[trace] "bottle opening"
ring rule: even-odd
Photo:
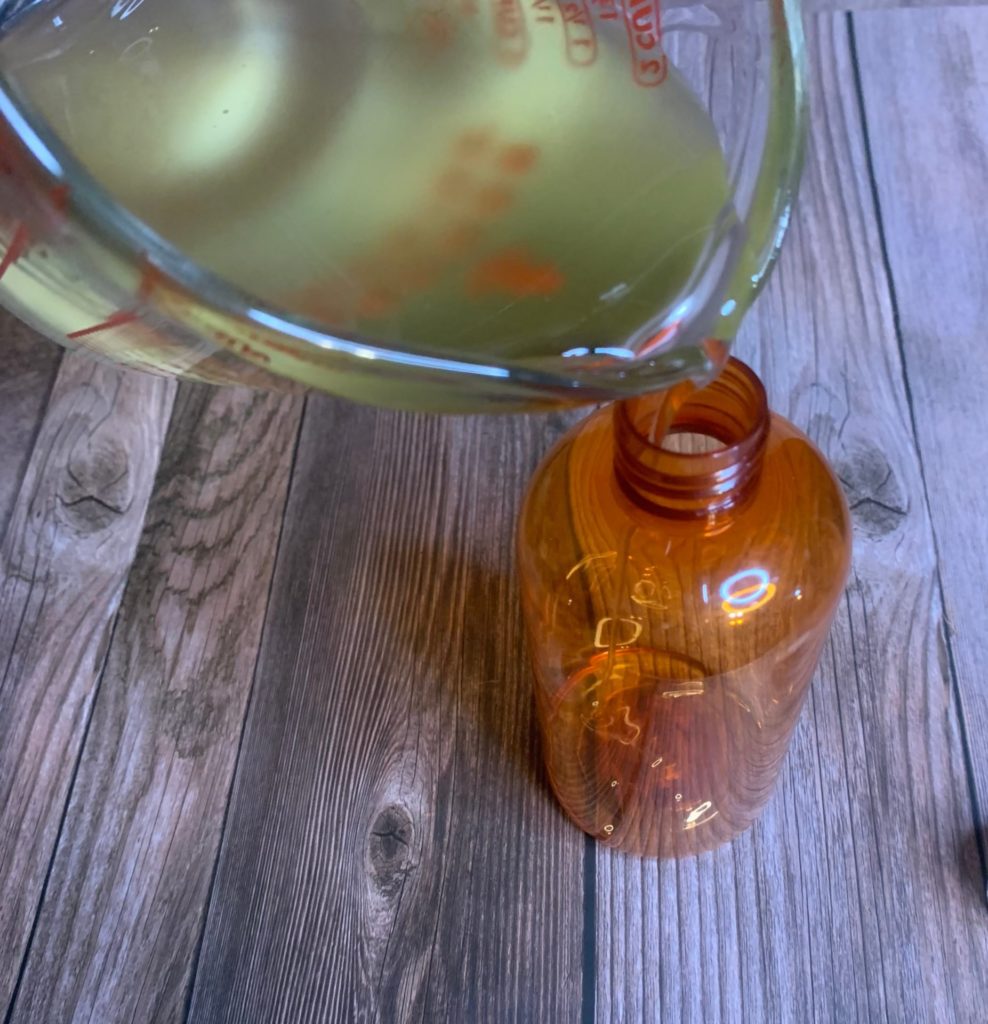
[[[681,516],[703,516],[730,507],[743,498],[756,478],[768,433],[769,415],[764,386],[751,369],[733,357],[714,381],[699,390],[687,383],[664,393],[649,395],[621,402],[615,408],[615,469],[619,485],[632,500],[650,511]]]
[[[719,439],[710,435],[690,430],[677,430],[674,426],[662,441],[661,446],[664,451],[681,454],[704,454],[722,449],[727,446]]]

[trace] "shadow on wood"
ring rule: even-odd
[[[382,568],[390,564],[428,565],[442,579],[462,578],[454,610],[459,612],[460,654],[456,683],[460,698],[457,708],[465,734],[475,737],[478,746],[491,753],[490,763],[502,764],[545,794],[552,795],[544,769],[536,724],[528,653],[519,619],[518,590],[513,561],[511,573],[495,563],[467,536],[455,539],[453,547],[439,538],[401,529],[382,535],[378,543],[384,557],[370,557],[374,565],[383,567],[367,577],[370,601],[379,606],[390,600],[412,608],[421,596],[421,582],[417,577],[396,575]],[[413,617],[399,616],[381,621],[386,646],[397,653],[396,660],[414,663],[428,676],[441,679],[451,671],[443,639],[421,629]],[[517,709],[517,718],[505,714],[507,705]],[[504,669],[492,675],[492,666]]]
[[[540,780],[519,606],[511,571],[514,520],[521,489],[546,441],[544,420],[453,420],[381,412],[318,399],[307,407],[264,639],[190,1010],[190,1021],[323,1020],[529,1021],[575,1020],[580,1006],[583,836],[566,823]]]

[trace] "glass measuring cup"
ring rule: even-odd
[[[187,378],[273,387],[310,387],[378,404],[442,410],[513,409],[623,397],[713,373],[777,253],[798,179],[803,129],[802,40],[795,0],[718,0],[660,4],[658,0],[337,0],[225,0],[207,5],[176,0],[37,0],[0,6],[0,301],[47,336],[131,366]]]

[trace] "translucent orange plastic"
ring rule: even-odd
[[[681,856],[711,849],[749,828],[770,796],[845,583],[850,563],[850,522],[844,495],[821,454],[795,426],[768,412],[763,385],[747,366],[733,359],[718,379],[700,391],[643,397],[600,410],[567,434],[539,467],[528,491],[519,527],[519,564],[544,753],[552,786],[568,815],[585,831],[610,846],[641,855]],[[715,449],[692,454],[674,450],[677,434],[700,435]]]

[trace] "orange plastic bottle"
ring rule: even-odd
[[[675,403],[662,394],[629,400],[594,413],[563,438],[538,468],[526,498],[519,529],[519,563],[529,643],[535,670],[537,708],[549,777],[562,806],[579,826],[599,840],[627,852],[668,857],[702,852],[734,837],[753,823],[772,790],[847,577],[850,559],[850,520],[844,496],[822,455],[796,427],[768,411],[763,385],[750,369],[733,358],[715,382]],[[688,435],[696,452],[677,451],[677,435]]]

